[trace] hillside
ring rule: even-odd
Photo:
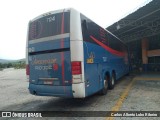
[[[3,63],[1,64],[5,63],[9,63],[21,61],[25,61],[25,58],[17,60],[10,60],[4,59],[0,59],[0,63]]]
[[[6,68],[13,68],[18,69],[25,68],[26,64],[25,66],[25,57],[24,59],[14,60],[12,60],[0,59],[0,71]]]
[[[12,62],[12,60],[0,59],[0,63],[7,63]]]

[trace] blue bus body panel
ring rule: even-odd
[[[84,58],[84,62],[85,74],[84,72],[86,82],[85,83],[85,90],[86,96],[88,96],[95,93],[96,92],[100,91],[104,86],[104,79],[106,75],[106,73],[109,73],[111,77],[114,70],[116,75],[116,80],[123,76],[129,72],[129,70],[128,49],[126,45],[116,37],[110,33],[108,32],[88,18],[81,14],[82,32],[83,38]]]
[[[43,42],[36,43],[32,44],[29,44],[30,49],[31,48],[34,48],[34,52],[44,51],[49,50],[53,50],[60,49],[61,48],[61,44],[62,40],[58,39],[56,40],[50,40]],[[69,36],[68,38],[64,38],[63,41],[64,45],[63,48],[70,48],[70,41],[68,40],[70,40]]]
[[[41,96],[49,96],[64,97],[68,97],[72,98],[73,96],[72,91],[71,93],[72,89],[72,86],[55,86],[45,85],[41,85],[29,84],[29,90],[31,94],[33,94]],[[36,94],[35,92],[36,90]]]
[[[39,18],[34,20],[29,21],[28,50],[28,55],[29,69],[30,73],[29,78],[30,83],[29,84],[29,90],[31,94],[34,94],[48,96],[58,96],[65,97],[63,96],[73,97],[73,94],[71,89],[72,87],[71,63],[70,52],[70,11],[64,11],[60,12],[50,13],[47,15],[39,16]]]
[[[92,95],[91,94],[95,93],[99,90],[100,86],[100,84],[98,72],[98,64],[94,63],[95,64],[86,64],[85,62],[84,66],[85,70],[85,74],[86,86],[85,84],[86,88],[85,87],[86,91],[85,89],[86,94],[85,92],[86,96]]]
[[[29,56],[30,78],[29,77],[30,81],[29,89],[32,94],[34,94],[35,91],[37,95],[45,95],[60,96],[64,96],[73,97],[72,90],[71,91],[72,84],[71,67],[70,48],[70,38],[65,38],[63,39],[54,40],[43,42],[37,43],[29,45],[29,47],[33,47],[34,48],[34,52],[31,52]],[[63,43],[63,48],[62,46]]]
[[[112,74],[112,70],[115,70],[116,72],[116,78],[118,79],[124,75],[125,74],[127,74],[129,69],[127,64],[125,64],[124,59],[125,58],[114,55],[107,51],[103,48],[95,44],[87,42],[85,42],[84,45],[84,62],[85,74],[86,86],[86,94],[87,96],[99,91],[99,90],[103,88],[103,85],[104,75],[107,70],[110,74]],[[92,54],[93,56],[93,63],[87,63],[87,58],[88,60],[91,56]]]

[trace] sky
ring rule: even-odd
[[[10,59],[15,60],[25,58],[26,41],[27,31],[27,26],[29,21],[37,16],[50,11],[67,8],[73,8],[79,11],[92,20],[104,28],[111,25],[131,13],[135,11],[140,7],[145,5],[146,4],[152,0],[1,0],[0,3],[0,59]]]

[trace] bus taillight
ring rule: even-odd
[[[72,67],[72,83],[81,83],[82,81],[82,75],[81,62],[77,61],[74,61],[71,63]]]
[[[26,75],[29,75],[30,73],[29,69],[29,65],[26,65]]]
[[[82,74],[81,63],[82,62],[76,61],[75,61],[71,63],[72,67],[72,75],[75,75]]]

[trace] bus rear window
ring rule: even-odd
[[[30,22],[29,27],[29,40],[32,40],[45,37],[52,36],[65,33],[69,33],[70,29],[70,12],[63,12],[65,13],[61,12],[63,13],[58,13],[45,16],[36,20],[32,22]]]

